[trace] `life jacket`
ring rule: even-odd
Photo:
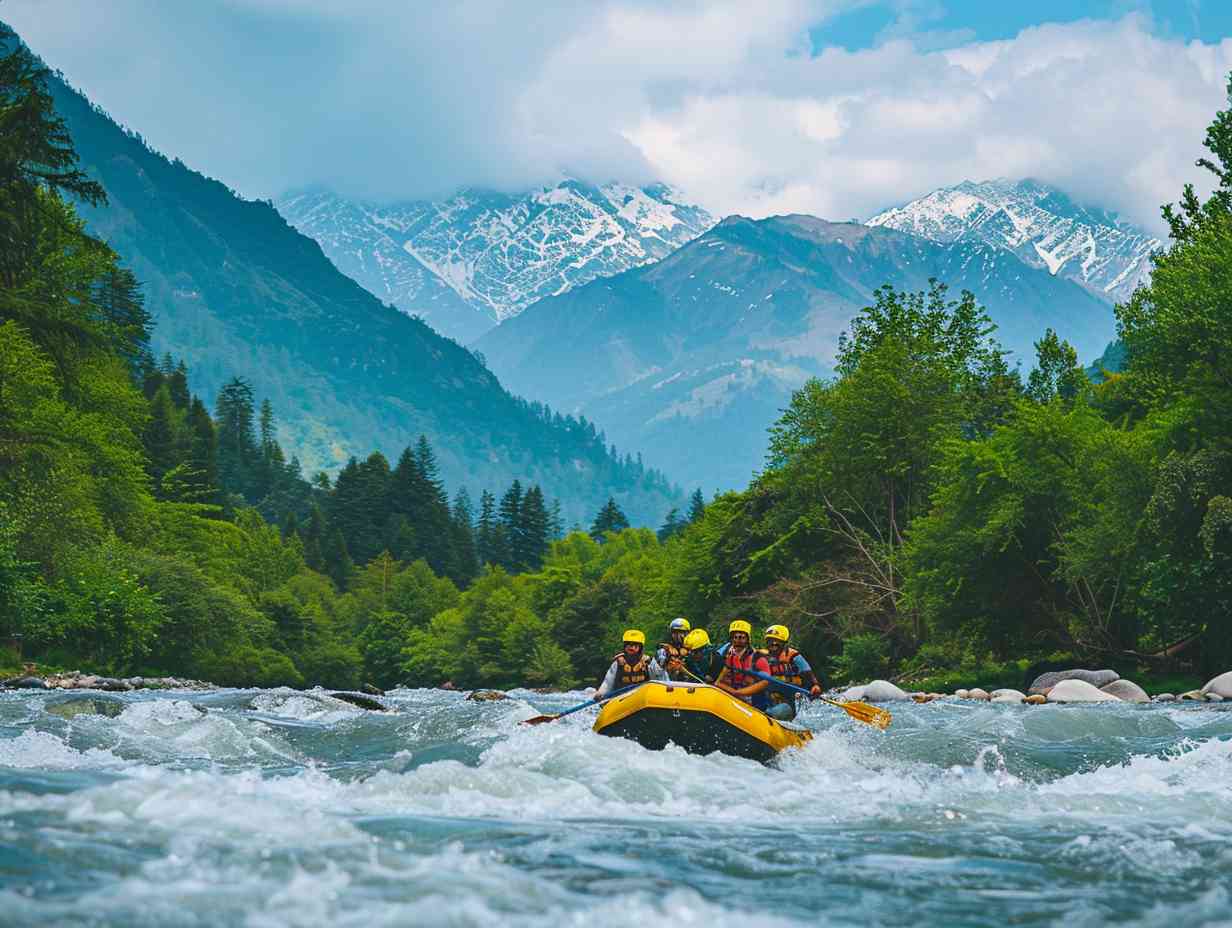
[[[683,660],[691,651],[682,645],[678,647],[670,642],[662,642],[659,646],[665,653],[667,660],[676,659]]]
[[[745,649],[743,656],[738,656],[733,648],[728,647],[724,655],[724,665],[727,671],[725,682],[735,689],[742,689],[760,681],[759,677],[754,676],[748,672],[754,670],[756,661],[759,656],[764,656],[750,647]]]
[[[636,663],[630,664],[625,654],[622,652],[616,656],[615,661],[618,667],[618,676],[615,682],[615,688],[622,688],[639,684],[645,682],[649,679],[649,659],[644,652]]]
[[[771,676],[788,684],[803,688],[805,682],[794,662],[795,657],[800,653],[785,645],[779,653],[777,658],[773,656],[767,651],[762,652],[769,663]],[[770,691],[770,701],[775,702],[784,702],[792,700],[796,694],[789,692],[785,692],[772,687]]]

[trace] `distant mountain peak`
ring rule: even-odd
[[[519,195],[468,187],[445,199],[381,205],[354,201],[320,190],[291,193],[277,201],[278,210],[301,232],[317,240],[334,264],[374,293],[408,313],[422,316],[437,330],[467,342],[541,298],[561,294],[571,287],[663,258],[713,226],[714,218],[664,183],[639,187],[615,182],[597,185],[570,178]]]
[[[868,225],[890,227],[939,242],[982,242],[1012,252],[1027,264],[1070,279],[1107,302],[1121,302],[1150,277],[1150,256],[1164,246],[1161,240],[1127,222],[1109,210],[1079,204],[1063,192],[1037,180],[1000,178],[978,182],[968,181],[938,189],[904,205],[885,210],[868,220]]]

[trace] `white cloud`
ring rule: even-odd
[[[50,63],[153,144],[251,195],[271,196],[290,186],[319,182],[378,197],[423,196],[472,183],[513,188],[575,172],[597,179],[668,180],[719,213],[807,212],[834,218],[860,216],[960,179],[1033,176],[1159,229],[1158,208],[1201,174],[1192,166],[1232,66],[1232,39],[1211,46],[1158,37],[1144,17],[1038,26],[1007,40],[936,49],[937,36],[903,37],[902,23],[884,45],[858,53],[832,48],[811,56],[807,29],[859,0],[770,0],[754,6],[737,0],[493,2],[420,5],[381,0],[236,0],[214,7],[135,0],[111,0],[105,12],[92,0],[59,0],[54,18],[38,0],[7,0],[1,12]]]

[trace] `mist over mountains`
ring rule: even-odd
[[[536,301],[597,278],[661,259],[713,225],[713,217],[663,184],[637,187],[614,183],[597,186],[566,179],[555,185],[521,194],[466,189],[442,201],[420,201],[382,205],[352,201],[325,190],[294,192],[277,200],[276,206],[293,226],[317,241],[337,267],[383,300],[425,320],[438,331],[466,343]]]

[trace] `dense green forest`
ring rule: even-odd
[[[1041,333],[1036,368],[1025,378],[1008,366],[987,316],[971,293],[879,291],[840,343],[836,378],[806,384],[771,431],[767,469],[746,489],[672,513],[659,531],[630,527],[615,499],[602,506],[589,530],[567,533],[539,487],[514,484],[500,497],[447,496],[427,440],[407,449],[393,466],[380,454],[349,462],[337,477],[306,480],[275,439],[275,411],[238,378],[221,388],[212,412],[190,390],[191,372],[170,358],[154,364],[140,286],[109,247],[86,233],[69,200],[97,202],[104,192],[76,168],[71,141],[56,116],[38,64],[20,49],[0,61],[0,613],[34,660],[112,672],[179,673],[235,684],[565,685],[595,682],[628,625],[661,635],[669,618],[683,614],[718,637],[732,616],[785,623],[829,679],[998,673],[1008,661],[1051,657],[1162,669],[1184,661],[1207,673],[1232,667],[1232,212],[1232,114],[1219,113],[1206,139],[1216,191],[1204,202],[1188,187],[1177,206],[1165,208],[1173,243],[1157,260],[1152,283],[1117,310],[1125,366],[1093,381],[1059,334]]]

